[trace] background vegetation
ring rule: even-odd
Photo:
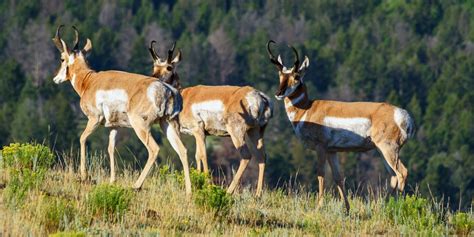
[[[204,1],[180,0],[176,1],[36,0],[0,1],[0,146],[15,141],[36,141],[48,144],[58,153],[77,154],[79,134],[85,126],[85,119],[79,108],[78,97],[69,85],[53,85],[52,78],[59,65],[59,54],[50,41],[58,24],[76,25],[81,33],[81,43],[88,37],[93,41],[93,52],[89,59],[92,67],[97,70],[118,69],[150,75],[152,62],[146,49],[150,40],[158,40],[161,54],[176,40],[184,55],[179,71],[183,85],[212,84],[250,85],[272,95],[277,85],[277,73],[266,57],[265,44],[268,39],[274,39],[282,46],[278,49],[289,66],[292,62],[292,56],[285,44],[292,44],[311,59],[306,79],[312,97],[321,99],[387,101],[409,110],[417,124],[417,135],[402,150],[401,158],[409,169],[408,186],[409,193],[418,190],[425,197],[443,198],[453,208],[470,208],[474,195],[474,56],[474,5],[472,1],[411,0],[369,1],[346,0]],[[296,182],[311,190],[315,188],[316,157],[313,152],[305,151],[294,135],[281,103],[276,103],[276,111],[266,134],[268,161],[266,180],[268,187],[288,187]],[[346,184],[355,193],[367,193],[365,186],[383,186],[387,174],[380,162],[380,156],[376,151],[362,154],[340,154],[347,177]],[[229,139],[212,139],[207,140],[209,156],[215,174],[228,179],[238,159]],[[119,167],[141,168],[146,151],[131,131],[124,130],[119,133]],[[106,151],[106,128],[95,133],[89,143],[90,153]],[[160,157],[177,161],[176,157],[159,133],[154,132],[163,146]],[[250,167],[245,182],[252,183],[255,177],[255,167]],[[187,136],[190,161],[194,155],[194,142]],[[71,43],[72,36],[70,28],[63,34]]]

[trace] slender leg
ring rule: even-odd
[[[239,167],[230,185],[227,190],[227,193],[233,193],[235,190],[240,181],[242,175],[248,165],[249,162],[251,158],[251,154],[244,140],[245,140],[245,132],[240,129],[234,127],[228,126],[227,125],[227,130],[229,133],[233,143],[239,152],[241,159]]]
[[[328,153],[329,162],[333,175],[335,181],[337,185],[341,199],[344,201],[346,212],[349,213],[350,207],[344,187],[344,178],[341,172],[340,173],[339,162],[336,153]]]
[[[117,129],[112,129],[110,132],[109,137],[109,141],[108,150],[110,162],[110,173],[111,171],[110,178],[110,183],[116,182],[115,181],[115,161],[114,157],[115,145],[116,141]]]
[[[163,120],[160,124],[164,132],[165,131],[166,131],[166,135],[170,143],[173,148],[177,153],[180,159],[183,166],[183,168],[185,179],[185,186],[186,194],[189,195],[191,194],[191,184],[189,170],[189,166],[187,156],[187,150],[181,140],[179,135],[175,121],[170,122],[164,121]]]
[[[324,202],[324,187],[325,171],[326,157],[326,153],[325,151],[321,149],[317,149],[317,156],[318,161],[317,174],[319,193],[318,194],[318,208],[322,207],[322,206]]]
[[[193,132],[193,135],[196,141],[196,154],[195,156],[197,165],[197,169],[200,173],[202,171],[201,167],[201,163],[202,163],[204,171],[207,174],[209,171],[208,167],[206,150],[205,141],[206,137],[204,133],[204,131],[200,129]]]
[[[395,191],[398,185],[398,179],[395,172],[392,169],[385,158],[382,159],[382,160],[385,167],[391,176],[390,183],[390,185],[392,189],[392,194]]]
[[[404,166],[399,158],[399,146],[392,144],[381,142],[383,143],[376,144],[379,149],[383,155],[386,162],[390,167],[396,176],[397,183],[392,176],[391,184],[394,192],[398,188],[399,191],[403,192],[407,177],[408,172],[405,166]]]
[[[97,118],[93,117],[89,117],[86,127],[81,135],[80,140],[81,157],[80,158],[80,166],[81,180],[84,181],[87,179],[86,162],[86,141],[89,135],[93,133],[93,131],[97,128],[99,124],[99,120]]]
[[[159,151],[159,147],[158,145],[152,136],[149,125],[145,124],[145,122],[139,117],[134,117],[129,118],[132,126],[135,132],[141,141],[145,146],[148,152],[148,158],[145,166],[140,175],[138,179],[133,186],[134,189],[139,189],[142,187],[144,180],[152,166],[156,160]]]
[[[263,128],[257,127],[259,128],[254,128],[250,130],[249,130],[248,134],[249,142],[247,142],[249,148],[253,156],[257,158],[259,169],[256,194],[257,197],[261,197],[263,189],[264,177],[265,164],[266,160],[266,156],[264,146],[264,142],[263,138],[264,128]]]

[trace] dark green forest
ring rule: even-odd
[[[350,101],[385,101],[406,109],[413,115],[417,126],[416,136],[402,148],[401,158],[409,170],[407,191],[412,192],[418,191],[427,197],[442,198],[454,208],[472,206],[474,190],[474,1],[396,0],[387,1],[329,0],[221,1],[199,0],[158,1],[56,0],[7,0],[0,3],[0,146],[16,141],[34,141],[52,146],[60,157],[78,153],[80,133],[85,126],[86,120],[79,107],[79,97],[68,83],[54,85],[52,78],[60,64],[59,55],[51,39],[58,24],[67,24],[63,36],[71,43],[73,35],[70,26],[77,26],[81,34],[81,43],[89,36],[94,46],[88,60],[94,70],[122,70],[151,75],[152,61],[147,49],[150,40],[156,40],[161,54],[175,41],[183,53],[183,59],[178,68],[182,85],[187,86],[202,84],[217,85],[250,85],[272,96],[278,84],[277,72],[268,59],[265,47],[269,38],[279,42],[275,52],[281,53],[285,62],[290,66],[293,59],[287,44],[291,44],[311,60],[305,79],[311,98]],[[275,100],[275,112],[266,133],[267,168],[266,183],[269,188],[283,187],[300,184],[314,190],[316,186],[316,157],[314,152],[305,150],[294,134],[284,110],[283,103]],[[388,175],[376,150],[368,153],[339,154],[346,177],[346,184],[353,193],[364,193],[367,186],[384,186]],[[229,175],[232,169],[236,169],[239,158],[229,139],[208,138],[209,159],[215,174]],[[141,168],[144,164],[146,150],[132,131],[126,129],[119,131],[118,160],[120,170],[128,167]],[[107,129],[99,129],[88,142],[89,153],[106,153]],[[157,127],[154,134],[163,146],[158,163],[177,162],[177,156],[169,147]],[[190,137],[185,137],[190,162],[194,163],[194,140]],[[253,183],[256,176],[256,168],[251,166],[245,175],[247,183]]]

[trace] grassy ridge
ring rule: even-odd
[[[279,190],[265,190],[263,197],[259,199],[254,198],[253,191],[245,188],[239,193],[231,197],[222,192],[220,188],[203,181],[205,177],[194,172],[192,176],[195,190],[192,197],[185,197],[181,173],[166,167],[157,169],[148,177],[142,190],[138,192],[129,189],[139,173],[121,169],[116,185],[108,185],[108,174],[99,164],[90,166],[93,183],[79,183],[77,174],[72,173],[68,167],[57,167],[49,169],[41,183],[27,192],[22,202],[16,201],[12,205],[6,194],[11,180],[7,166],[3,166],[0,174],[2,187],[0,193],[0,233],[13,236],[32,234],[41,235],[64,231],[70,236],[78,236],[111,233],[116,234],[167,234],[258,235],[262,234],[299,236],[304,235],[351,235],[355,233],[364,234],[408,234],[419,233],[433,235],[462,234],[468,235],[474,226],[473,212],[465,213],[452,213],[441,205],[420,197],[410,196],[396,199],[379,195],[371,195],[367,197],[351,196],[350,203],[352,208],[349,215],[345,215],[342,202],[330,193],[326,194],[324,207],[318,209],[316,194],[301,189]],[[92,160],[101,161],[104,157],[91,157]],[[209,203],[203,199],[213,199]]]

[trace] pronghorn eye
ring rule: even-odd
[[[173,69],[173,67],[169,66],[168,65],[166,69],[169,71],[172,71]]]

